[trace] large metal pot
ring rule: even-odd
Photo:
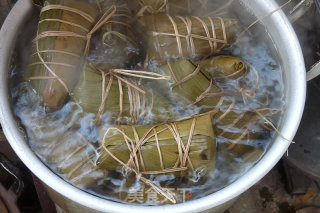
[[[32,172],[48,186],[49,192],[54,201],[60,206],[70,212],[144,212],[164,212],[168,213],[187,212],[198,212],[202,211],[219,212],[225,210],[231,204],[234,199],[258,181],[275,165],[286,151],[290,143],[277,135],[266,153],[259,162],[244,175],[236,181],[223,189],[211,195],[192,201],[181,204],[152,207],[122,204],[108,201],[87,193],[76,188],[63,180],[46,167],[35,155],[29,147],[24,133],[19,126],[12,111],[8,81],[8,76],[9,66],[19,29],[23,29],[23,25],[28,18],[32,9],[31,0],[20,0],[15,6],[6,20],[0,33],[0,113],[1,123],[6,136],[16,153]],[[286,139],[292,139],[294,136],[300,121],[304,107],[306,84],[304,63],[299,43],[293,30],[285,15],[280,10],[262,20],[277,49],[285,79],[287,106],[281,123],[279,129]],[[279,6],[272,0],[243,0],[247,7],[259,17],[269,13]]]

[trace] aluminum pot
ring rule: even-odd
[[[7,18],[0,33],[0,118],[3,130],[10,144],[20,158],[33,173],[47,185],[49,193],[53,200],[61,207],[70,212],[129,212],[133,213],[154,212],[179,213],[186,212],[220,212],[229,207],[236,198],[267,174],[283,155],[286,151],[290,143],[278,135],[273,140],[266,153],[259,162],[244,175],[236,181],[228,186],[217,192],[202,198],[181,204],[152,207],[123,204],[105,200],[85,192],[71,185],[63,180],[46,167],[35,155],[28,145],[24,131],[20,128],[13,113],[8,83],[10,62],[18,34],[19,29],[22,29],[23,25],[28,18],[32,10],[31,0],[19,0]],[[287,107],[280,125],[279,129],[285,138],[290,139],[294,137],[300,121],[304,107],[306,87],[305,68],[300,46],[294,31],[286,17],[282,11],[278,11],[261,20],[274,43],[278,52],[279,58],[284,74],[285,91]],[[274,11],[278,6],[273,0],[242,0],[245,5],[259,17]]]

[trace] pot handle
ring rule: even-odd
[[[315,0],[304,0],[300,0],[299,3],[298,3],[288,12],[287,16],[291,23],[293,23],[299,19],[301,17],[312,7],[315,2]],[[317,1],[319,0],[316,0]]]
[[[307,81],[309,81],[319,76],[320,74],[320,61],[318,61],[311,69],[311,70],[307,72]]]
[[[314,4],[315,2],[318,11],[320,14],[320,0],[300,0],[300,2],[293,7],[287,15],[291,23],[293,23],[306,13]],[[314,65],[313,65],[310,71],[308,71],[306,75],[307,81],[309,81],[315,78],[320,75],[320,61],[319,61]]]

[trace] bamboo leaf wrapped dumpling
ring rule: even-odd
[[[81,62],[87,42],[87,35],[94,24],[98,11],[95,4],[86,1],[64,0],[44,0],[41,12],[37,35],[34,41],[33,53],[31,57],[31,63],[29,69],[25,75],[26,79],[31,80],[31,86],[42,98],[44,104],[49,107],[55,109],[60,108],[64,103],[69,93],[75,85],[79,77],[81,68]]]
[[[63,178],[78,187],[86,188],[104,179],[106,175],[106,171],[101,169],[94,164],[94,161],[96,157],[96,149],[93,144],[84,137],[78,130],[72,127],[77,126],[80,119],[81,121],[82,114],[81,110],[73,103],[65,104],[60,112],[52,112],[46,113],[43,107],[31,108],[27,105],[21,106],[19,114],[21,117],[23,124],[27,127],[26,131],[28,138],[29,144],[35,154],[49,167]],[[30,100],[31,99],[36,99],[33,101],[37,101],[35,95],[27,85],[23,89],[23,96]]]
[[[134,173],[137,179],[152,187],[157,193],[171,201],[172,203],[176,203],[176,199],[174,194],[149,180],[144,176],[149,175],[169,175],[175,177],[188,175],[189,177],[193,175],[195,171],[202,171],[198,175],[201,177],[214,169],[215,165],[216,147],[215,137],[212,126],[211,115],[205,115],[171,123],[162,125],[136,126],[107,126],[101,128],[102,138],[100,146],[100,155],[96,162],[98,166],[109,171],[111,170],[121,172],[125,170]]]
[[[139,18],[139,24],[145,33],[145,37],[147,48],[148,59],[158,61],[161,63],[178,59],[186,58],[195,60],[202,59],[215,53],[219,50],[229,46],[236,40],[237,24],[237,20],[233,19],[229,19],[205,17],[185,16],[187,17],[177,16],[172,16],[165,14],[158,14],[156,15],[146,16]]]
[[[248,68],[245,61],[236,57],[226,56],[218,56],[213,58],[200,61],[197,66],[188,60],[182,60],[175,62],[168,62],[167,65],[163,65],[160,69],[164,74],[171,76],[170,86],[172,90],[171,96],[174,96],[179,103],[185,106],[195,105],[200,107],[200,113],[211,113],[215,120],[215,133],[226,142],[239,142],[240,140],[255,139],[265,132],[265,128],[256,127],[256,130],[252,126],[262,121],[261,117],[252,109],[245,110],[245,100],[255,94],[254,91],[236,87],[232,84],[228,85],[225,84],[223,89],[210,78],[222,79],[231,81],[245,76],[248,72]],[[267,109],[255,109],[263,114],[263,116],[268,117],[273,115],[279,112],[279,110]],[[187,97],[183,100],[181,96]]]
[[[226,0],[219,1],[215,0],[211,1],[205,0],[206,1],[200,0],[133,0],[137,17],[153,14],[164,13],[179,15],[195,15],[214,14],[218,14],[223,11],[230,6],[233,0],[224,1]]]
[[[179,119],[180,113],[174,108],[173,108],[171,103],[163,97],[157,91],[153,91],[145,85],[145,81],[142,81],[142,85],[138,85],[139,76],[144,77],[141,75],[135,75],[137,77],[130,77],[133,79],[128,79],[125,73],[134,75],[134,71],[125,71],[121,74],[123,70],[109,70],[105,73],[101,70],[91,66],[86,66],[74,91],[72,98],[73,101],[77,103],[83,108],[84,112],[96,114],[99,121],[102,114],[106,113],[111,123],[129,124],[133,124],[149,122],[162,122],[173,119]],[[145,73],[155,80],[151,81],[167,81],[165,76],[158,75],[153,77],[151,73]]]
[[[132,169],[138,168],[145,174],[153,173],[164,174],[171,169],[188,168],[188,170],[193,170],[199,168],[205,168],[210,170],[214,170],[215,160],[215,152],[216,146],[215,137],[212,125],[211,115],[206,115],[184,120],[166,124],[160,125],[104,127],[100,130],[104,136],[101,142],[100,156],[97,163],[100,167],[110,170],[120,170],[123,166],[115,158],[115,157],[125,163],[129,162],[132,155],[132,162],[128,164],[133,166]],[[128,146],[131,142],[134,147]],[[132,165],[134,161],[135,166]]]
[[[224,91],[218,87],[215,81],[211,80],[201,71],[201,67],[194,64],[188,60],[181,60],[176,62],[169,62],[161,67],[160,66],[160,71],[166,75],[171,76],[170,86],[172,90],[171,96],[173,96],[177,98],[181,97],[185,97],[186,101],[181,98],[177,102],[186,106],[195,105],[201,108],[200,113],[203,113],[214,110],[218,110],[219,106],[223,105],[227,101],[223,98],[224,94]],[[231,104],[229,100],[227,103]]]
[[[204,74],[209,73],[211,78],[215,80],[224,79],[228,79],[235,80],[247,74],[249,68],[248,67],[247,63],[243,60],[237,57],[221,55],[222,56],[218,56],[203,60],[195,64],[199,64]]]
[[[86,188],[91,186],[104,179],[107,175],[107,171],[100,168],[95,165],[95,160],[98,154],[94,145],[78,132],[74,130],[66,132],[63,136],[59,138],[59,142],[53,146],[48,157],[47,155],[48,162],[56,167],[58,173],[65,176],[66,179],[73,184],[79,187]]]
[[[249,165],[252,166],[261,158],[264,153],[264,151],[263,147],[250,144],[234,144],[226,142],[227,143],[219,143],[217,147],[217,153],[219,153],[217,157],[221,159],[217,160],[217,168],[223,168],[228,174],[232,173],[235,174],[239,174],[239,170],[243,170],[244,168],[248,168]],[[229,176],[227,177],[223,177],[224,182],[225,181],[233,181],[233,179]],[[216,181],[219,181],[220,178],[218,174],[216,177]]]
[[[241,143],[247,143],[251,140],[265,137],[266,133],[269,137],[271,130],[264,126],[264,121],[261,117],[256,111],[258,111],[263,117],[269,118],[274,115],[279,113],[281,110],[266,108],[260,108],[262,109],[248,110],[245,111],[237,109],[227,109],[221,110],[212,116],[216,119],[215,122],[215,132],[220,139],[225,142],[234,143],[232,144]]]
[[[122,68],[127,67],[130,61],[134,59],[134,55],[135,56],[139,54],[138,45],[137,46],[136,36],[133,32],[133,27],[132,23],[134,19],[130,8],[129,1],[125,0],[98,0],[99,5],[102,11],[107,10],[115,5],[116,11],[110,18],[101,28],[98,33],[96,33],[92,39],[92,42],[90,54],[88,58],[89,62],[90,62],[104,69],[115,68]]]
[[[209,111],[217,111],[222,106],[229,106],[234,105],[238,98],[234,98],[240,95],[245,103],[248,98],[254,98],[256,92],[238,87],[234,82],[248,73],[248,67],[246,62],[240,58],[229,56],[218,56],[197,62],[192,62],[188,60],[182,60],[174,62],[167,62],[167,64],[160,67],[160,72],[171,77],[170,85],[165,85],[173,90],[172,91],[171,95],[185,106],[197,105],[200,109],[200,113],[205,113]],[[185,97],[186,101],[180,100],[181,96]],[[224,80],[221,85],[221,79]],[[228,84],[224,83],[229,80]]]

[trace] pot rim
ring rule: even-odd
[[[11,11],[4,23],[0,33],[0,120],[5,134],[10,144],[20,158],[31,171],[48,186],[69,199],[79,204],[98,211],[106,212],[110,211],[115,212],[162,212],[170,213],[183,212],[192,212],[203,211],[218,206],[235,198],[248,189],[257,182],[273,168],[287,150],[290,143],[277,135],[273,143],[267,152],[255,166],[250,169],[241,177],[231,184],[217,192],[201,198],[181,204],[158,206],[143,206],[123,204],[103,199],[85,192],[73,186],[62,179],[54,173],[39,160],[29,147],[24,132],[19,126],[11,108],[11,100],[8,85],[8,69],[11,56],[14,49],[18,30],[23,24],[26,18],[32,10],[31,0],[19,0]],[[305,72],[305,66],[299,42],[291,25],[282,11],[277,11],[265,20],[276,22],[276,28],[278,31],[285,32],[285,40],[283,35],[281,43],[287,47],[287,57],[290,62],[285,68],[291,72],[288,75],[289,81],[293,80],[287,92],[288,104],[284,118],[286,125],[282,125],[279,129],[286,139],[292,139],[296,132],[302,116],[304,106],[306,89]],[[264,5],[264,9],[266,13],[272,11],[279,6],[272,0],[267,1],[263,0],[255,0],[255,4]]]

